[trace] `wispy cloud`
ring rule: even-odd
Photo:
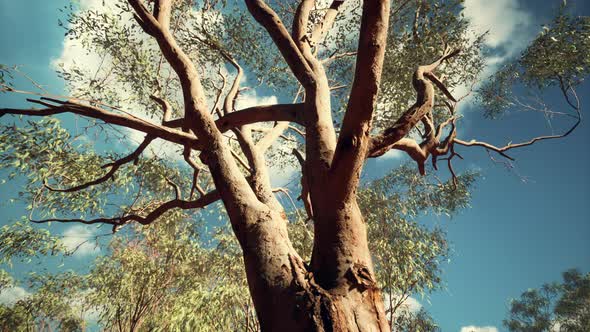
[[[95,235],[95,231],[87,226],[81,225],[73,225],[67,229],[62,233],[62,237],[61,242],[69,251],[75,250],[74,257],[82,257],[91,255],[96,254],[101,250],[92,239]]]
[[[417,313],[422,308],[422,304],[417,300],[414,298],[410,296],[401,304],[397,310],[397,314],[404,312]],[[389,308],[389,294],[385,294],[384,297],[384,303],[386,312]],[[397,297],[396,299],[394,295],[394,303],[397,302]]]
[[[8,305],[12,305],[18,301],[30,295],[30,293],[23,288],[18,286],[14,286],[4,289],[3,288],[0,292],[0,304]]]
[[[498,330],[496,327],[492,326],[476,326],[472,325],[470,326],[465,326],[461,328],[460,332],[498,332]]]
[[[255,91],[251,91],[244,93],[240,94],[236,102],[236,109],[242,109],[259,105],[269,105],[278,103],[278,99],[275,95],[269,96],[258,96]]]
[[[470,20],[472,27],[478,35],[487,32],[486,45],[493,48],[503,48],[509,51],[518,51],[522,46],[522,41],[528,39],[527,30],[529,30],[532,22],[531,14],[523,9],[516,0],[498,0],[494,1],[478,0],[466,0],[464,6],[463,14]]]
[[[482,34],[487,32],[487,37],[484,44],[488,49],[489,53],[485,56],[486,65],[480,77],[484,79],[492,74],[507,61],[511,59],[524,49],[536,34],[533,28],[533,18],[531,14],[519,5],[518,0],[499,0],[495,1],[479,0],[465,0],[462,14],[469,20],[471,28],[473,32],[473,39]],[[462,96],[468,93],[470,88],[471,83],[456,88],[453,92],[455,96]],[[467,103],[463,102],[459,107],[459,112],[461,112]]]
[[[390,150],[380,157],[378,158],[387,160],[388,159],[399,159],[403,157],[404,155],[403,151],[391,149],[393,150]]]

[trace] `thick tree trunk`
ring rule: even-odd
[[[287,221],[281,213],[269,210],[249,212],[240,223],[250,225],[245,229],[240,229],[238,238],[242,247],[250,292],[254,303],[262,331],[383,331],[388,329],[380,292],[373,279],[366,239],[355,239],[355,246],[364,243],[358,250],[351,252],[348,260],[340,260],[337,271],[320,269],[316,272],[305,264],[293,248],[287,234]],[[363,260],[353,257],[363,251]],[[324,246],[333,246],[334,243],[327,242]],[[363,223],[361,234],[365,234]],[[362,223],[362,218],[355,221]],[[341,248],[349,246],[335,246]]]

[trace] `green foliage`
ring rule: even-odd
[[[3,304],[0,304],[0,325],[2,328],[2,332],[29,332],[35,325],[34,319],[30,315],[22,305],[18,305],[11,307],[7,306]]]
[[[420,309],[416,314],[404,313],[399,316],[396,320],[395,325],[395,331],[406,332],[437,332],[441,331],[441,330],[428,313],[424,309]]]
[[[100,327],[115,331],[119,325],[127,329],[134,327],[141,331],[216,331],[239,330],[248,324],[250,330],[259,330],[248,291],[240,248],[230,229],[223,227],[210,231],[184,214],[176,212],[167,214],[158,222],[146,227],[137,225],[113,237],[107,255],[98,257],[88,274],[79,276],[69,272],[57,275],[33,274],[29,279],[31,295],[11,306],[2,307],[3,322],[22,321],[22,325],[13,325],[16,331],[25,324],[50,323],[65,330],[67,325],[74,329],[88,323],[88,312],[96,313]],[[453,214],[468,204],[468,190],[476,175],[467,175],[459,180],[459,191],[445,193],[452,183],[428,184],[434,179],[418,177],[410,166],[404,166],[381,180],[375,181],[361,191],[359,202],[366,214],[370,240],[382,286],[387,296],[401,297],[421,293],[427,293],[440,286],[440,264],[449,254],[444,232],[439,229],[431,230],[411,220],[426,212]],[[288,228],[293,244],[305,259],[310,259],[313,237],[313,227],[296,216],[296,210]],[[434,324],[425,311],[414,313],[398,308],[389,312],[395,319],[394,325],[403,331],[414,331],[416,326],[425,331],[436,331]],[[38,252],[26,246],[28,242],[3,254],[23,257],[48,253],[42,249]],[[35,243],[53,243],[45,237],[37,237]],[[2,273],[2,283],[10,285],[10,276]],[[30,228],[27,223],[13,227],[19,231]],[[418,202],[425,197],[430,197],[426,205]]]
[[[412,86],[412,76],[418,65],[426,65],[436,60],[444,50],[444,46],[461,49],[460,55],[437,70],[437,75],[445,78],[445,85],[451,93],[457,87],[468,85],[476,80],[484,67],[484,60],[482,54],[482,45],[485,35],[475,36],[469,26],[469,21],[457,13],[461,11],[463,2],[458,0],[440,2],[440,1],[413,1],[391,19],[393,26],[389,29],[388,44],[384,65],[382,81],[377,111],[374,121],[377,130],[389,127],[416,101],[416,93]],[[433,114],[436,118],[448,115],[448,110],[443,106],[434,105]],[[415,18],[417,10],[421,18],[415,23]],[[463,96],[454,96],[458,98]]]
[[[0,292],[3,290],[12,286],[14,281],[13,282],[13,278],[4,270],[0,270]]]
[[[13,86],[12,85],[12,81],[14,77],[13,76],[11,72],[12,68],[4,64],[0,64],[0,92],[5,92],[5,88]]]
[[[562,8],[558,16],[548,25],[543,27],[543,31],[539,35],[523,53],[519,62],[524,69],[523,74],[523,79],[527,84],[534,85],[540,88],[551,85],[568,84],[576,85],[582,82],[583,78],[590,73],[590,17],[580,16],[575,16],[566,12],[566,8]]]
[[[492,76],[480,89],[479,98],[485,109],[485,117],[496,118],[500,116],[514,104],[513,90],[520,85],[537,90],[541,90],[554,86],[558,87],[565,92],[570,86],[574,87],[580,84],[590,72],[590,17],[582,16],[574,16],[567,7],[563,6],[558,14],[550,24],[546,25],[535,39],[522,53],[520,57],[505,65]]]
[[[140,331],[208,331],[235,330],[245,319],[244,315],[248,315],[250,321],[254,321],[238,247],[230,233],[223,231],[215,232],[213,243],[203,243],[195,224],[188,222],[182,214],[174,214],[149,227],[137,227],[134,235],[114,238],[111,244],[112,255],[98,258],[88,277],[88,292],[85,296],[86,300],[100,315],[99,321],[105,329],[114,329],[118,326],[139,328]]]
[[[108,164],[125,156],[132,151],[120,153],[111,150],[101,155],[94,151],[87,136],[72,137],[66,129],[62,127],[60,121],[54,118],[45,118],[39,121],[27,121],[28,126],[20,126],[5,124],[0,125],[0,168],[7,169],[9,180],[18,176],[25,181],[25,185],[14,197],[27,203],[27,209],[31,211],[32,219],[53,218],[59,215],[79,218],[126,213],[133,209],[142,210],[156,200],[162,201],[173,198],[174,194],[166,178],[178,183],[182,183],[181,179],[190,178],[190,170],[178,168],[175,164],[155,157],[147,158],[139,158],[136,162],[123,165],[112,178],[106,181],[75,192],[61,192],[50,190],[43,183],[58,189],[74,187],[102,177],[111,169]],[[188,197],[190,190],[189,186],[181,186],[183,196]],[[203,179],[201,184],[206,184],[209,179]],[[118,205],[111,204],[118,200]]]
[[[5,263],[10,263],[13,258],[28,259],[32,257],[38,257],[46,255],[54,255],[60,253],[64,253],[65,249],[56,237],[52,236],[48,230],[34,227],[28,221],[20,221],[13,224],[3,226],[0,229],[0,262]],[[4,284],[4,275],[2,279],[2,284]]]
[[[56,275],[45,274],[41,275],[32,274],[30,278],[30,286],[33,293],[11,305],[0,305],[0,326],[7,331],[42,331],[46,329],[71,332],[84,330],[86,325],[83,316],[85,310],[81,306],[81,300],[77,297],[84,284],[84,279],[71,272]]]
[[[388,317],[394,326],[408,326],[421,320],[410,313],[395,309],[400,308],[409,295],[425,295],[441,287],[441,264],[449,258],[449,248],[444,231],[439,227],[428,228],[415,222],[417,218],[426,213],[450,216],[467,207],[470,199],[469,191],[477,177],[477,173],[467,173],[459,177],[456,189],[451,180],[445,183],[436,182],[435,177],[423,177],[416,173],[413,167],[407,164],[396,169],[383,178],[375,181],[359,193],[359,204],[367,221],[368,229],[369,245],[376,267],[377,276],[384,294]]]
[[[539,289],[530,289],[522,293],[521,297],[510,302],[510,309],[508,317],[503,323],[510,331],[521,332],[557,331],[570,332],[582,332],[590,330],[590,272],[584,275],[575,269],[563,272],[563,282],[545,284]]]
[[[574,269],[563,272],[562,294],[557,303],[554,311],[561,323],[561,328],[565,331],[586,331],[590,329],[590,272],[584,275]]]

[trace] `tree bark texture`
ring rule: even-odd
[[[390,5],[388,0],[365,0],[363,4],[355,72],[347,109],[338,136],[332,118],[330,87],[323,61],[317,58],[314,48],[332,27],[343,1],[334,0],[319,22],[309,23],[315,0],[301,0],[296,10],[291,33],[286,28],[278,15],[262,0],[245,0],[248,9],[256,21],[268,32],[305,94],[303,103],[260,106],[234,111],[243,71],[237,61],[219,45],[211,43],[210,47],[236,69],[237,74],[216,117],[210,113],[197,68],[176,41],[170,23],[174,0],[128,0],[134,12],[134,18],[146,33],[155,39],[164,57],[178,77],[182,90],[184,115],[178,119],[170,119],[170,103],[155,95],[151,97],[162,107],[164,113],[161,125],[150,123],[132,116],[111,111],[73,99],[65,101],[49,98],[32,101],[48,108],[39,110],[2,109],[0,115],[13,114],[45,116],[68,112],[139,130],[146,134],[145,140],[134,153],[109,165],[110,171],[103,177],[69,189],[46,188],[50,190],[68,192],[80,190],[109,180],[121,165],[135,160],[156,137],[184,145],[184,158],[198,176],[200,170],[190,153],[195,152],[208,169],[215,185],[215,191],[206,193],[193,182],[193,188],[199,192],[200,198],[183,200],[176,185],[176,199],[164,203],[145,215],[128,214],[122,217],[69,221],[112,224],[114,230],[131,221],[150,224],[168,210],[201,208],[220,198],[228,214],[233,231],[242,249],[249,288],[262,331],[386,331],[388,327],[383,301],[378,287],[368,246],[366,226],[356,200],[356,193],[365,159],[394,146],[432,107],[432,86],[423,79],[434,69],[423,67],[414,81],[418,93],[419,115],[413,110],[400,119],[399,126],[375,139],[370,137],[373,114],[380,84],[389,23]],[[265,151],[288,125],[282,123],[256,142],[251,133],[250,124],[266,121],[297,123],[305,128],[305,156],[299,155],[302,168],[302,194],[308,214],[314,225],[314,238],[311,262],[305,263],[292,246],[287,231],[287,219],[283,208],[274,196],[264,158]],[[241,164],[250,174],[243,174],[223,134],[233,131],[246,159]]]

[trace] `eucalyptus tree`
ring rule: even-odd
[[[185,330],[208,331],[232,330],[255,331],[260,330],[249,295],[239,245],[227,227],[221,226],[211,233],[200,223],[177,211],[165,215],[158,223],[145,227],[135,224],[130,231],[117,233],[111,240],[107,254],[97,257],[87,274],[78,275],[68,272],[57,274],[32,274],[28,295],[15,304],[3,306],[0,323],[16,330],[37,327],[42,322],[47,326],[59,326],[63,331],[67,321],[79,327],[97,325],[108,331],[181,331]],[[463,174],[456,190],[451,180],[441,184],[433,176],[423,177],[415,173],[410,166],[402,166],[381,179],[371,182],[359,194],[359,203],[367,219],[370,245],[384,297],[388,322],[392,331],[436,331],[435,324],[424,309],[410,308],[411,296],[427,295],[441,287],[441,265],[448,259],[448,245],[443,231],[437,228],[430,230],[412,220],[426,213],[453,215],[469,203],[469,191],[475,174]],[[67,249],[60,245],[60,238],[51,235],[46,231],[17,223],[0,229],[2,260],[27,260],[42,255],[68,254]],[[294,246],[306,261],[311,255],[313,230],[305,219],[295,217],[288,227]],[[8,288],[13,282],[9,275],[2,273],[2,288]],[[41,316],[45,311],[52,314]],[[26,308],[35,311],[29,314]]]
[[[70,272],[57,275],[39,275],[33,274],[30,279],[32,293],[23,298],[17,300],[11,304],[0,304],[0,323],[1,331],[27,332],[31,331],[40,332],[57,330],[70,332],[81,331],[85,330],[86,324],[84,318],[85,309],[84,304],[78,296],[81,289],[85,287],[84,279]],[[9,284],[3,284],[0,293],[11,287],[15,287],[15,282],[11,280]],[[1,271],[4,275],[6,271]]]
[[[508,318],[504,320],[504,325],[511,331],[564,331],[568,332],[587,331],[590,327],[590,273],[583,274],[578,269],[572,269],[562,273],[563,283],[554,282],[545,284],[537,289],[529,289],[521,294],[519,298],[510,301]]]
[[[452,94],[464,84],[473,87],[483,66],[482,40],[486,36],[474,36],[461,14],[461,2],[411,1],[332,1],[269,2],[248,0],[244,4],[221,1],[128,0],[102,4],[110,10],[73,11],[68,17],[68,36],[101,57],[97,68],[64,65],[60,73],[68,83],[70,96],[55,96],[41,92],[40,98],[28,100],[41,108],[24,109],[0,108],[0,114],[47,117],[69,112],[92,120],[101,138],[116,134],[112,126],[130,129],[145,136],[133,152],[123,157],[89,150],[87,145],[65,141],[73,137],[54,120],[5,125],[1,135],[2,165],[29,174],[24,194],[30,201],[32,222],[74,222],[111,225],[114,232],[132,222],[149,225],[173,209],[197,210],[221,199],[242,253],[250,293],[262,330],[385,330],[389,328],[367,238],[367,226],[357,200],[362,168],[368,158],[378,157],[393,149],[403,151],[417,163],[419,173],[425,174],[427,159],[437,168],[437,159],[444,159],[454,180],[453,161],[460,157],[455,147],[480,147],[511,160],[508,151],[543,140],[566,137],[580,122],[580,105],[575,88],[588,71],[588,18],[568,18],[566,11],[536,39],[511,68],[500,72],[482,92],[484,104],[499,100],[509,100],[497,108],[502,111],[520,101],[505,93],[523,77],[525,86],[542,89],[556,87],[562,92],[570,112],[552,112],[574,118],[571,128],[562,134],[537,137],[525,142],[498,146],[483,141],[459,139],[457,132],[457,104],[466,98]],[[313,221],[313,245],[308,263],[289,240],[287,214],[276,195],[281,191],[271,186],[267,160],[281,163],[291,149],[301,167],[301,198],[306,208],[307,219]],[[245,73],[270,89],[292,94],[293,102],[237,109]],[[176,145],[179,154],[193,172],[175,170],[153,156],[139,163],[151,146],[162,140]],[[14,87],[11,77],[19,72],[3,65],[0,69],[4,92],[31,93]],[[152,194],[162,185],[169,186],[170,195]],[[130,202],[113,206],[110,201],[128,197]]]

